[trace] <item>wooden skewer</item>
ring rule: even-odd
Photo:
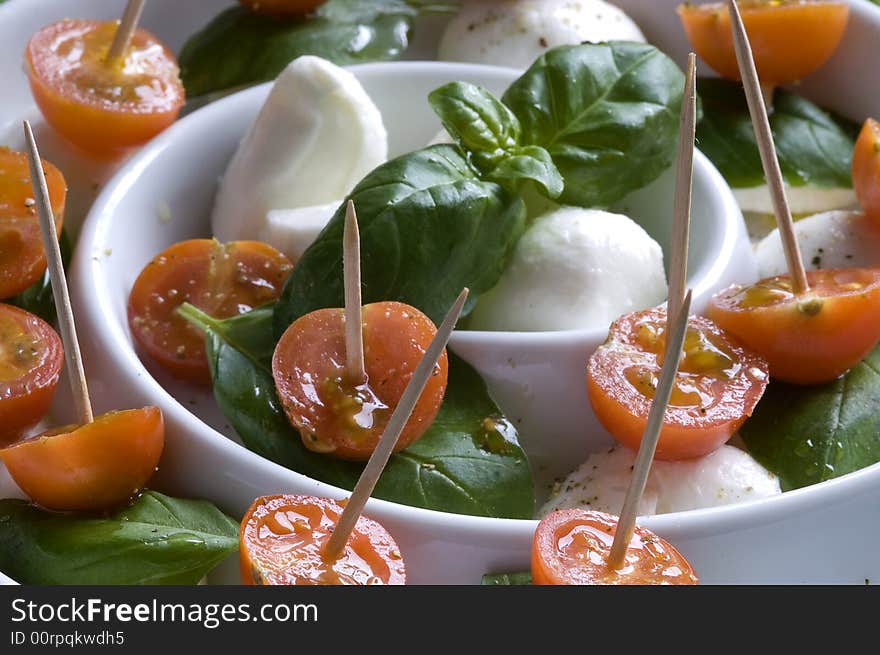
[[[468,289],[465,287],[450,309],[440,326],[413,374],[378,443],[364,469],[323,552],[325,558],[334,559],[341,553],[379,478],[386,465],[403,429],[409,418],[448,341],[461,313],[468,295]]]
[[[124,58],[124,54],[130,43],[133,34],[140,19],[146,0],[129,0],[127,4],[122,17],[116,31],[109,51],[106,60],[107,65],[115,65],[120,59]]]
[[[739,10],[734,0],[728,0],[736,55],[754,129],[756,139],[772,201],[789,273],[792,280],[794,293],[800,294],[810,290],[802,260],[799,245],[796,237],[772,134],[751,48]]]
[[[367,377],[365,372],[363,338],[359,229],[354,204],[350,199],[347,204],[343,241],[343,266],[345,309],[345,337],[347,368],[350,379],[358,384],[363,384]]]
[[[64,347],[65,357],[76,409],[81,423],[85,424],[93,421],[93,414],[70,300],[50,198],[41,160],[29,121],[24,121],[23,125],[28,154],[29,168],[41,232],[60,330]]]
[[[619,519],[607,564],[610,569],[617,570],[624,564],[625,555],[633,534],[638,513],[638,505],[644,491],[663,423],[665,411],[669,401],[674,383],[684,342],[690,309],[692,293],[688,291],[671,330],[667,332],[667,338],[663,366],[633,469],[633,475]]]
[[[667,333],[670,329],[672,321],[678,314],[683,302],[686,290],[686,285],[692,186],[693,165],[696,122],[696,57],[694,53],[689,53],[680,118],[680,127],[673,213],[672,240],[670,250],[670,278],[667,311]]]

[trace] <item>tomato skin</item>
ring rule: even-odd
[[[47,413],[53,398],[63,364],[63,348],[61,339],[50,325],[35,315],[10,305],[0,304],[0,446],[5,446],[21,436],[25,431],[35,426]]]
[[[648,530],[637,525],[625,556],[625,566],[618,570],[610,570],[607,563],[618,522],[617,517],[600,512],[580,509],[568,509],[551,512],[541,520],[534,535],[531,554],[531,568],[533,583],[537,585],[697,585],[698,579],[691,565],[671,544]]]
[[[310,11],[323,4],[327,0],[240,0],[240,4],[257,13],[279,17],[285,17],[302,16],[308,14]]]
[[[0,147],[0,299],[11,297],[25,290],[40,280],[46,269],[46,261],[30,177],[27,157],[25,153],[13,151],[5,147]],[[63,221],[67,188],[64,177],[58,169],[46,160],[42,160],[57,232],[60,236]]]
[[[816,70],[829,59],[841,41],[848,21],[849,9],[847,4],[840,2],[789,0],[770,2],[766,0],[752,0],[737,2],[750,41],[759,78],[762,84],[775,85],[798,81]],[[736,80],[740,79],[733,41],[730,17],[726,3],[711,3],[702,5],[686,4],[680,5],[677,10],[688,38],[696,53],[723,77]]]
[[[250,585],[404,585],[406,580],[405,565],[399,549],[393,538],[379,523],[363,516],[359,518],[345,547],[336,560],[328,562],[322,555],[322,550],[342,512],[342,506],[332,499],[288,494],[262,497],[256,499],[242,520],[240,534],[240,568],[242,584]]]
[[[869,117],[864,124],[855,145],[853,154],[852,171],[853,185],[860,205],[867,216],[880,226],[880,123]]]
[[[156,470],[164,445],[164,424],[161,411],[156,407],[106,413],[86,425],[57,428],[17,443],[1,451],[0,455],[13,479],[34,502],[48,509],[60,511],[100,511],[114,509],[124,505],[142,489]]]
[[[654,457],[661,460],[678,460],[696,458],[714,451],[727,441],[751,413],[763,393],[769,378],[767,363],[759,356],[743,348],[732,336],[704,317],[690,316],[685,343],[686,357],[680,365]],[[587,386],[590,403],[599,421],[620,443],[635,450],[639,448],[653,397],[653,388],[643,387],[640,380],[659,379],[665,336],[666,313],[664,308],[655,308],[625,315],[612,324],[607,341],[590,357],[587,367]],[[639,341],[646,330],[658,341],[651,350]],[[700,362],[699,357],[707,357],[710,366],[718,365],[703,372],[688,362]],[[714,350],[702,356],[697,349],[691,354],[688,349],[698,347],[708,342]]]
[[[267,244],[254,241],[241,241],[222,244],[212,239],[194,239],[176,243],[160,253],[141,271],[129,295],[128,320],[131,333],[140,347],[151,357],[177,378],[201,384],[209,384],[211,380],[205,349],[204,333],[175,312],[183,302],[189,302],[213,317],[220,319],[232,317],[276,300],[292,266],[286,257]]]
[[[32,36],[25,50],[25,66],[34,99],[49,124],[70,141],[88,153],[101,157],[112,157],[127,149],[145,143],[174,122],[185,100],[185,95],[174,56],[155,36],[142,29],[136,29],[122,66],[106,65],[105,58],[116,30],[117,21],[73,20],[67,19],[45,26]]]
[[[880,269],[830,269],[806,272],[812,298],[819,297],[821,305],[800,301],[791,293],[780,292],[779,301],[768,305],[739,306],[744,293],[748,294],[750,289],[763,289],[781,282],[791,288],[786,275],[769,278],[747,288],[735,285],[715,295],[708,304],[707,315],[768,360],[771,378],[795,384],[817,384],[834,380],[860,361],[880,341]],[[841,286],[856,283],[860,288],[847,290]]]
[[[321,309],[306,315],[291,324],[277,344],[272,365],[275,384],[289,421],[298,429],[307,448],[346,459],[361,460],[369,458],[420,360],[437,331],[435,325],[419,310],[399,302],[381,302],[363,306],[364,356],[368,383],[355,386],[347,381],[343,309]],[[402,450],[422,435],[435,418],[445,392],[448,372],[448,358],[444,350],[397,443],[395,451]],[[314,401],[316,393],[320,403]]]

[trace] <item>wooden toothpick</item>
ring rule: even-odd
[[[129,0],[127,4],[122,17],[116,31],[109,51],[106,60],[107,65],[114,65],[120,60],[124,58],[124,54],[130,43],[133,34],[140,19],[146,0]]]
[[[364,469],[323,552],[326,559],[335,559],[341,553],[377,482],[386,465],[403,429],[407,422],[448,341],[461,313],[468,295],[466,287],[448,312],[415,370],[382,435]]]
[[[343,241],[343,266],[345,310],[345,336],[347,371],[350,379],[358,384],[363,384],[366,380],[364,357],[362,317],[361,277],[359,232],[356,213],[353,202],[349,200],[347,204]]]
[[[679,312],[685,297],[686,287],[693,167],[696,121],[696,57],[694,53],[689,53],[680,117],[680,126],[673,210],[672,240],[670,250],[670,278],[667,308],[667,333],[672,322]]]
[[[663,424],[665,411],[669,401],[674,383],[685,338],[691,302],[691,292],[688,291],[671,330],[667,332],[667,338],[663,366],[633,469],[633,476],[628,490],[617,526],[614,539],[607,563],[609,569],[618,570],[624,563],[625,555],[633,534],[638,513],[638,505],[644,491]]]
[[[738,8],[734,0],[728,0],[734,44],[738,63],[763,167],[768,184],[789,273],[792,281],[794,293],[800,294],[810,290],[805,272],[781,173],[774,142],[749,40]]]
[[[93,416],[75,325],[50,198],[41,160],[29,121],[24,121],[23,125],[28,157],[30,174],[55,305],[64,348],[66,362],[75,404],[80,422],[84,424],[92,422]]]

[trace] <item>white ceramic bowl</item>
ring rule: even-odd
[[[672,540],[693,562],[705,583],[756,583],[843,582],[860,584],[880,578],[880,566],[873,546],[880,537],[880,469],[880,464],[839,479],[770,499],[724,508],[646,518],[641,522]],[[243,450],[231,441],[219,439],[184,406],[174,403],[153,381],[133,352],[126,352],[127,333],[115,324],[119,301],[97,296],[90,257],[104,257],[97,243],[106,238],[110,226],[92,223],[86,232],[96,249],[81,248],[73,280],[96,403],[107,409],[124,397],[132,404],[162,401],[166,406],[170,440],[161,480],[173,492],[210,497],[230,512],[241,512],[254,495],[292,489],[338,496],[340,491],[308,480]],[[368,509],[397,535],[405,552],[412,582],[475,583],[484,571],[526,569],[534,521],[491,520],[442,514],[371,501]],[[829,63],[800,87],[805,95],[856,120],[880,111],[880,68],[864,65],[880,57],[880,10],[862,0],[852,0],[852,19],[842,46]],[[0,33],[4,47],[20,52],[28,34],[39,25],[66,15],[114,16],[122,4],[95,0],[10,0],[0,8]],[[673,10],[679,0],[616,0],[640,25],[650,40],[682,62],[688,48]],[[151,0],[147,7],[146,23],[173,47],[227,0],[205,0],[182,15],[175,0]],[[15,57],[0,61],[4,82],[12,82],[0,111],[4,128],[11,126],[17,136],[21,115],[36,116]],[[422,30],[410,57],[432,58],[440,24],[436,19],[429,22],[432,30]],[[218,428],[225,428],[221,417],[208,414],[213,404],[199,397],[183,399]],[[102,200],[105,209],[119,200],[118,191]],[[116,255],[126,256],[124,242],[112,244]],[[192,205],[186,203],[175,209],[179,220]]]
[[[269,84],[220,100],[184,119],[141,150],[113,178],[95,204],[82,232],[71,278],[81,334],[90,335],[83,343],[96,405],[106,409],[152,402],[161,406],[169,423],[169,444],[161,469],[166,480],[188,492],[218,499],[240,511],[255,495],[271,490],[319,492],[319,484],[253,455],[223,435],[236,438],[216,409],[211,394],[172,380],[148,360],[139,360],[126,323],[126,303],[131,286],[144,265],[159,251],[181,239],[211,235],[209,218],[218,179],[268,93]],[[503,408],[517,421],[541,483],[566,472],[607,440],[593,418],[585,394],[585,362],[592,351],[606,336],[605,329],[573,332],[529,333],[458,333],[452,346],[482,372]],[[367,65],[351,68],[379,107],[389,128],[392,156],[423,146],[440,126],[426,100],[428,92],[451,80],[478,82],[500,94],[517,75],[514,70],[459,64],[411,62]],[[699,305],[714,291],[733,281],[754,278],[755,272],[740,213],[726,184],[711,164],[699,153],[695,163],[692,241],[692,279]],[[620,204],[663,244],[670,230],[672,171]],[[405,532],[422,539],[427,531],[420,524],[429,513],[378,502],[377,516],[392,515],[409,522]],[[225,475],[235,476],[242,487],[231,497]],[[276,484],[266,488],[267,470],[281,476]],[[435,569],[429,580],[447,579],[442,569]],[[171,221],[159,216],[162,205],[170,209]],[[341,496],[341,490],[323,488],[322,493]],[[397,533],[405,549],[411,537]]]

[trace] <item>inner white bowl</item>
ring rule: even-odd
[[[211,498],[229,511],[242,513],[256,495],[295,491],[341,498],[348,493],[281,467],[243,448],[217,409],[210,393],[176,382],[136,354],[126,323],[126,300],[135,277],[154,254],[178,240],[211,234],[208,219],[218,178],[269,89],[262,86],[220,101],[179,122],[130,160],[106,187],[94,205],[80,238],[71,277],[80,333],[97,411],[154,403],[163,409],[168,427],[168,441],[158,483],[173,492]],[[605,337],[604,331],[571,331],[551,333],[457,333],[452,347],[482,372],[499,403],[516,422],[531,458],[540,493],[548,480],[571,469],[608,439],[596,425],[585,396],[584,365],[589,354]],[[401,544],[414,583],[476,583],[483,572],[527,567],[528,549],[535,522],[460,516],[371,500],[367,512],[385,523]],[[726,554],[742,540],[763,538],[753,530],[772,522],[797,522],[796,509],[810,505],[811,490],[804,490],[741,506],[654,517],[643,522],[673,540],[696,566],[707,583],[741,579],[736,567],[754,558]],[[450,80],[472,80],[499,94],[519,73],[498,68],[436,63],[368,64],[352,69],[381,109],[391,132],[391,152],[395,154],[423,146],[439,127],[425,99],[429,91]],[[739,212],[727,187],[710,163],[698,153],[695,164],[691,276],[699,307],[711,292],[733,281],[751,280],[755,272]],[[621,204],[664,244],[671,210],[671,173],[627,199]],[[823,485],[822,505],[826,508],[861,501],[870,490],[868,470]],[[842,529],[839,513],[825,519]],[[167,207],[172,220],[162,219]]]
[[[125,323],[125,302],[136,275],[154,255],[178,240],[211,235],[209,218],[217,182],[238,143],[263,103],[271,85],[264,85],[222,100],[187,118],[132,158],[94,207],[89,222],[99,240],[91,248],[87,231],[80,247],[93,249],[94,295],[107,295],[112,308],[110,318],[124,328],[128,349],[132,347]],[[607,446],[612,440],[595,418],[585,395],[585,368],[588,357],[607,336],[605,328],[572,331],[531,333],[458,331],[450,346],[483,374],[498,404],[519,429],[533,465],[539,499],[543,500],[549,485],[592,452]],[[446,82],[459,79],[479,83],[500,95],[520,73],[511,69],[443,63],[394,63],[365,65],[352,69],[382,112],[389,134],[389,150],[392,157],[424,146],[439,130],[439,121],[426,101],[429,92]],[[690,265],[690,279],[695,291],[695,306],[698,311],[712,293],[735,281],[752,281],[756,274],[741,215],[728,187],[709,161],[698,153],[695,163]],[[667,250],[671,224],[673,173],[671,169],[653,183],[623,199],[615,208],[633,217]],[[172,381],[147,360],[146,365],[176,398],[190,398],[194,390]],[[198,397],[196,413],[222,431],[228,433],[211,404]],[[173,218],[163,225],[157,218],[160,205],[166,204]]]

